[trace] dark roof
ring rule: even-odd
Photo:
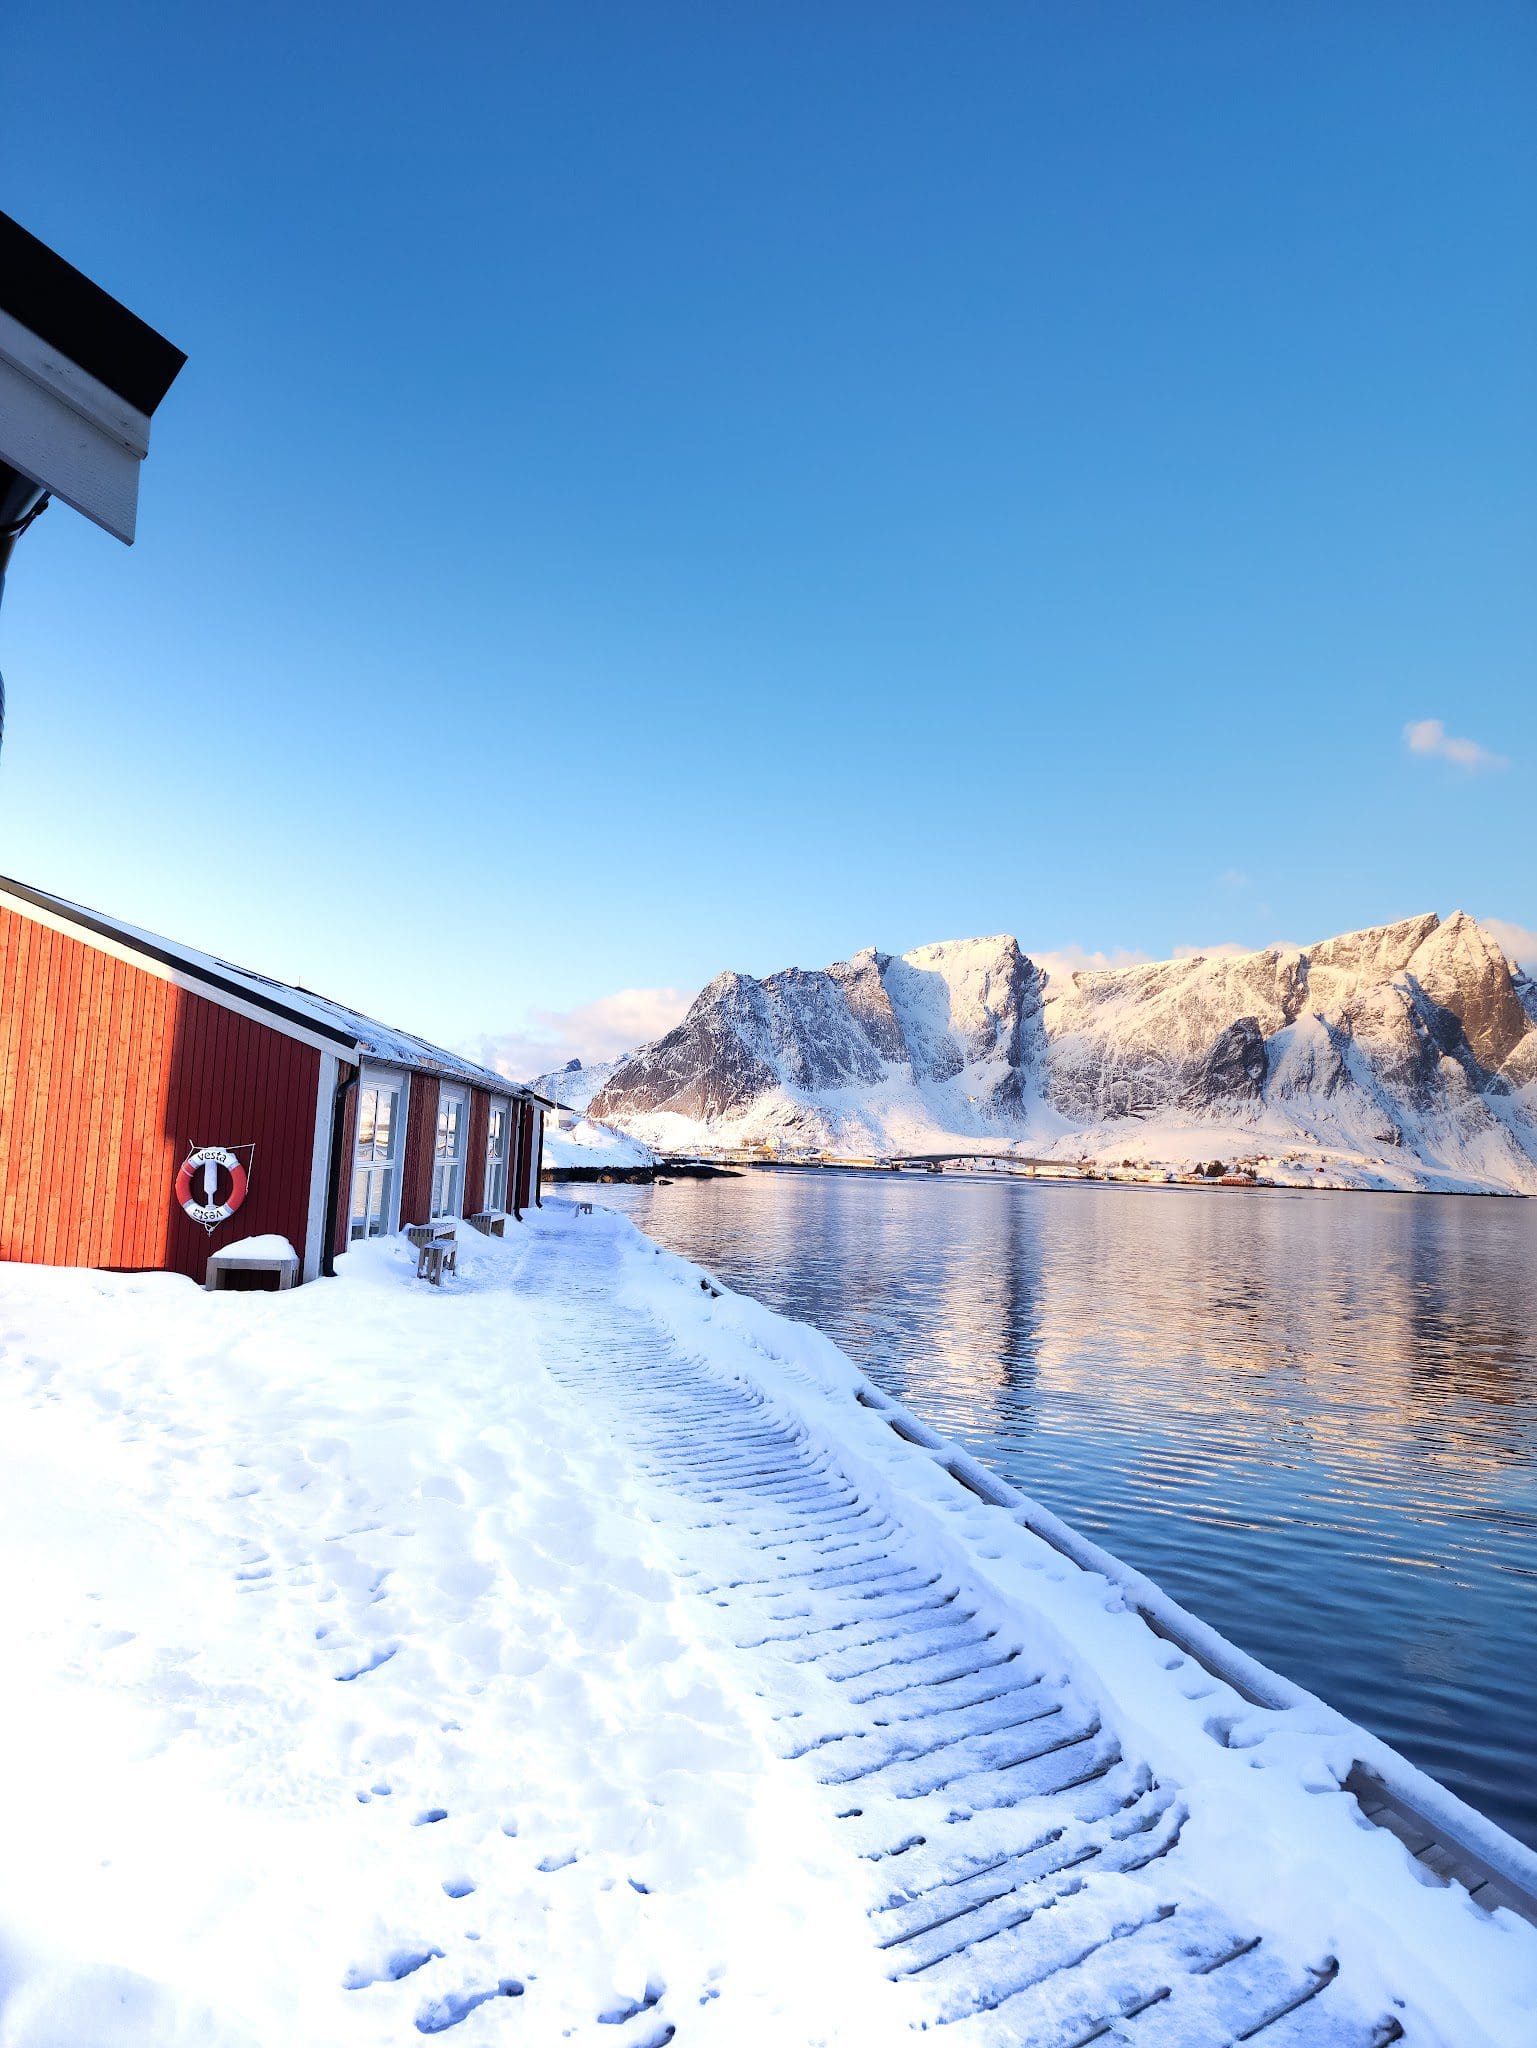
[[[12,317],[142,413],[151,416],[186,360],[185,354],[8,215],[0,211],[0,305]]]

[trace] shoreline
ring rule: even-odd
[[[541,1183],[634,1184],[647,1185],[685,1179],[737,1179],[754,1172],[859,1174],[872,1178],[914,1180],[943,1179],[990,1182],[1005,1181],[1057,1187],[1111,1187],[1164,1192],[1274,1193],[1292,1195],[1335,1193],[1381,1196],[1427,1196],[1458,1199],[1526,1200],[1532,1198],[1518,1188],[1474,1188],[1386,1187],[1323,1179],[1281,1180],[1188,1174],[1164,1178],[1149,1173],[1061,1171],[1040,1172],[948,1165],[931,1169],[862,1159],[772,1160],[736,1161],[726,1164],[694,1160],[662,1160],[648,1167],[546,1168]]]
[[[653,1165],[567,1166],[545,1168],[541,1174],[541,1184],[645,1184],[682,1178],[705,1179],[723,1179],[741,1177],[742,1169],[699,1162],[676,1163],[660,1161]]]

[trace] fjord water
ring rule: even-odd
[[[976,1177],[772,1170],[728,1180],[594,1189],[656,1239],[774,1307],[826,1330],[883,1387],[999,1473],[1142,1570],[1229,1637],[1375,1731],[1524,1840],[1537,1846],[1537,1201],[1053,1184]]]

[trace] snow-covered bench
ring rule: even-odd
[[[473,1228],[487,1235],[504,1236],[508,1217],[507,1212],[500,1210],[486,1210],[473,1214],[469,1219]]]
[[[286,1291],[299,1283],[300,1259],[287,1239],[277,1233],[251,1237],[220,1248],[210,1254],[205,1279],[206,1291],[219,1291],[228,1288],[232,1277],[264,1273],[276,1274],[276,1291]]]
[[[417,1278],[426,1278],[432,1285],[440,1285],[444,1272],[457,1272],[457,1252],[455,1227],[450,1221],[433,1224],[407,1226],[406,1236],[418,1251]]]

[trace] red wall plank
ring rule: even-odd
[[[489,1124],[489,1093],[473,1087],[469,1092],[469,1109],[465,1147],[463,1215],[469,1217],[481,1211],[485,1205],[486,1154]]]
[[[0,1257],[38,1262],[168,1268],[202,1279],[209,1251],[238,1238],[269,1231],[285,1235],[304,1256],[319,1060],[317,1050],[0,905]],[[255,1145],[249,1196],[236,1215],[207,1234],[174,1201],[174,1176],[191,1145]]]
[[[417,1072],[412,1074],[402,1169],[400,1222],[402,1227],[429,1222],[439,1090],[439,1082],[434,1076]]]

